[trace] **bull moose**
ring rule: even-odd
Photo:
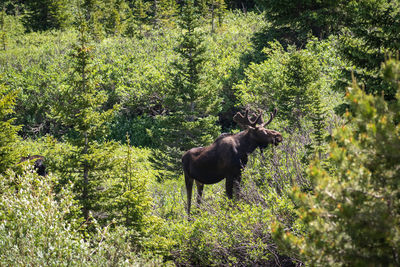
[[[264,124],[262,117],[262,111],[253,121],[249,116],[248,108],[243,116],[239,111],[232,119],[245,130],[235,134],[221,134],[210,146],[192,148],[183,155],[182,159],[188,203],[187,211],[190,215],[193,182],[196,181],[197,193],[198,191],[197,199],[198,205],[201,201],[204,184],[212,184],[217,183],[226,178],[226,195],[232,200],[234,187],[236,192],[238,191],[241,179],[241,174],[248,161],[248,155],[258,147],[261,151],[270,144],[277,145],[283,140],[281,134],[276,131],[264,128],[271,122],[275,116],[277,111],[276,108],[270,115],[270,119]]]

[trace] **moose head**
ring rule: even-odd
[[[241,174],[247,163],[249,154],[257,148],[261,149],[261,151],[269,145],[277,145],[283,141],[282,135],[276,131],[264,128],[273,120],[277,112],[276,108],[270,115],[270,119],[264,123],[262,116],[262,112],[252,120],[249,116],[248,108],[243,116],[239,111],[232,119],[245,130],[235,134],[222,134],[209,146],[192,148],[183,155],[182,159],[188,202],[187,211],[190,215],[190,209],[193,183],[195,180],[198,193],[197,200],[200,205],[204,184],[214,184],[226,178],[226,191],[228,198],[233,198],[233,187],[238,192],[241,179]]]
[[[260,114],[252,121],[249,116],[249,109],[246,109],[244,116],[239,112],[237,112],[233,119],[242,129],[247,129],[253,140],[255,140],[259,145],[258,147],[262,150],[270,144],[277,146],[279,143],[283,141],[282,135],[278,132],[274,130],[269,130],[264,127],[270,124],[273,119],[276,116],[277,110],[276,107],[272,113],[271,113],[268,121],[264,123],[262,116],[262,111],[260,111]]]

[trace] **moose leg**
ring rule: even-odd
[[[233,198],[233,177],[227,177],[226,180],[226,193],[228,198],[231,199]]]
[[[193,183],[194,179],[190,177],[185,173],[185,181],[187,197],[187,211],[188,215],[190,215],[191,201],[192,195],[192,191]]]
[[[202,200],[202,195],[204,186],[205,185],[201,183],[196,180],[197,194],[197,203],[198,207],[200,205]]]
[[[240,196],[240,190],[241,176],[237,176],[239,177],[236,177],[236,180],[235,178],[233,184],[235,197],[237,200]]]

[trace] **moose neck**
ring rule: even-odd
[[[249,154],[253,152],[259,145],[258,144],[251,135],[250,131],[248,130],[246,130],[239,133],[238,132],[239,147],[238,149],[240,154]]]

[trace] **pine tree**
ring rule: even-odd
[[[122,223],[130,229],[134,229],[138,231],[144,230],[144,228],[148,226],[152,204],[152,200],[147,189],[147,177],[143,176],[137,169],[137,165],[141,163],[135,163],[136,159],[132,148],[130,145],[130,140],[129,135],[127,135],[126,154],[122,157],[119,163],[120,169],[116,171],[121,176],[117,186],[114,186],[115,190],[111,193],[112,203],[107,206],[109,214],[117,220],[117,221]]]
[[[304,232],[285,233],[282,226],[276,228],[277,238],[285,240],[292,250],[301,255],[303,259],[309,266],[400,266],[400,152],[400,127],[398,115],[400,110],[400,61],[391,59],[383,65],[383,77],[397,87],[397,103],[388,105],[382,96],[367,95],[354,81],[346,96],[349,103],[349,110],[346,114],[347,123],[337,129],[334,133],[330,144],[328,161],[331,167],[328,171],[318,159],[312,163],[309,169],[309,174],[314,184],[314,192],[308,195],[296,189],[294,195],[296,202],[300,207],[298,225],[303,225]]]
[[[17,133],[20,127],[13,125],[13,119],[9,116],[14,112],[13,107],[15,103],[15,99],[16,97],[15,93],[8,92],[6,88],[3,84],[0,84],[0,148],[0,174],[2,173],[12,166],[18,160],[17,153],[15,149],[15,145],[18,139]]]
[[[206,18],[210,18],[211,16],[211,32],[215,33],[216,25],[215,20],[218,19],[218,26],[222,26],[224,16],[226,12],[226,5],[224,0],[203,0],[198,3],[201,13],[202,17]]]
[[[320,160],[324,160],[324,155],[326,151],[325,146],[325,139],[327,135],[326,126],[326,110],[321,100],[321,96],[319,90],[320,88],[317,87],[309,91],[311,99],[310,108],[310,118],[313,126],[312,139],[310,144],[306,145],[307,151],[303,162],[309,163],[309,159],[310,160],[316,157]]]
[[[171,87],[165,97],[166,106],[169,111],[168,115],[162,118],[164,123],[162,143],[162,151],[154,156],[155,161],[160,163],[159,169],[164,169],[167,165],[171,171],[176,171],[181,169],[180,158],[183,152],[195,146],[201,146],[210,143],[215,138],[219,131],[219,127],[216,125],[217,117],[215,116],[219,108],[219,98],[211,88],[207,86],[203,79],[204,70],[203,66],[206,60],[205,53],[206,49],[203,43],[203,37],[201,33],[198,29],[199,25],[199,16],[193,1],[188,0],[182,8],[181,17],[179,24],[182,30],[181,38],[176,51],[180,56],[172,65],[173,73],[170,74],[174,77]]]
[[[345,3],[353,1],[346,1],[340,0],[330,1],[308,0],[310,1],[298,0],[264,0],[258,1],[258,6],[265,10],[266,19],[272,23],[272,27],[269,26],[264,29],[262,34],[259,34],[260,39],[258,40],[260,49],[268,45],[269,41],[277,40],[285,47],[289,45],[295,45],[302,48],[307,42],[310,35],[322,39],[327,38],[330,34],[339,32],[343,26],[346,12],[344,9]]]
[[[5,8],[3,7],[0,14],[0,36],[1,48],[2,46],[3,50],[6,50],[8,36],[7,38],[7,32],[5,28],[6,20],[6,15]]]
[[[173,18],[177,15],[178,11],[178,5],[176,1],[174,0],[154,0],[153,11],[154,9],[153,19],[155,27],[171,26],[175,24],[174,23]]]
[[[384,62],[387,55],[394,55],[400,51],[400,5],[399,1],[385,0],[363,0],[359,1],[349,1],[346,8],[348,16],[347,21],[348,30],[341,35],[339,49],[341,55],[352,63],[352,68],[345,71],[349,81],[353,72],[359,83],[366,92],[376,94],[384,93],[386,100],[394,100],[397,90],[379,75],[381,65]]]
[[[218,19],[218,25],[221,27],[223,23],[224,18],[226,13],[227,6],[225,2],[225,0],[213,0],[213,11]],[[214,15],[213,16],[214,18]]]
[[[75,171],[79,176],[76,186],[83,209],[84,217],[88,218],[90,210],[94,207],[95,199],[93,195],[95,191],[96,179],[92,172],[96,170],[107,168],[104,159],[109,159],[110,147],[112,145],[106,143],[100,144],[99,141],[104,141],[108,130],[106,123],[110,121],[118,106],[103,112],[102,107],[107,99],[106,93],[98,88],[98,81],[96,75],[95,67],[92,60],[94,47],[90,45],[91,41],[88,24],[88,10],[84,5],[80,5],[78,30],[79,31],[78,42],[73,49],[70,55],[72,63],[72,67],[69,79],[66,84],[60,88],[60,94],[58,98],[58,102],[52,107],[50,115],[71,131],[67,133],[68,141],[76,147],[75,159],[72,159]],[[99,159],[99,153],[104,155],[100,155],[103,160]]]
[[[25,2],[26,14],[24,17],[24,23],[26,28],[33,31],[38,31],[52,29],[58,29],[63,28],[68,25],[69,15],[69,5],[68,1],[60,0],[30,0]]]
[[[142,36],[144,30],[144,26],[148,21],[148,13],[151,6],[150,7],[150,3],[143,0],[136,0],[134,4],[133,11],[133,16],[138,26],[139,34],[139,36]]]

